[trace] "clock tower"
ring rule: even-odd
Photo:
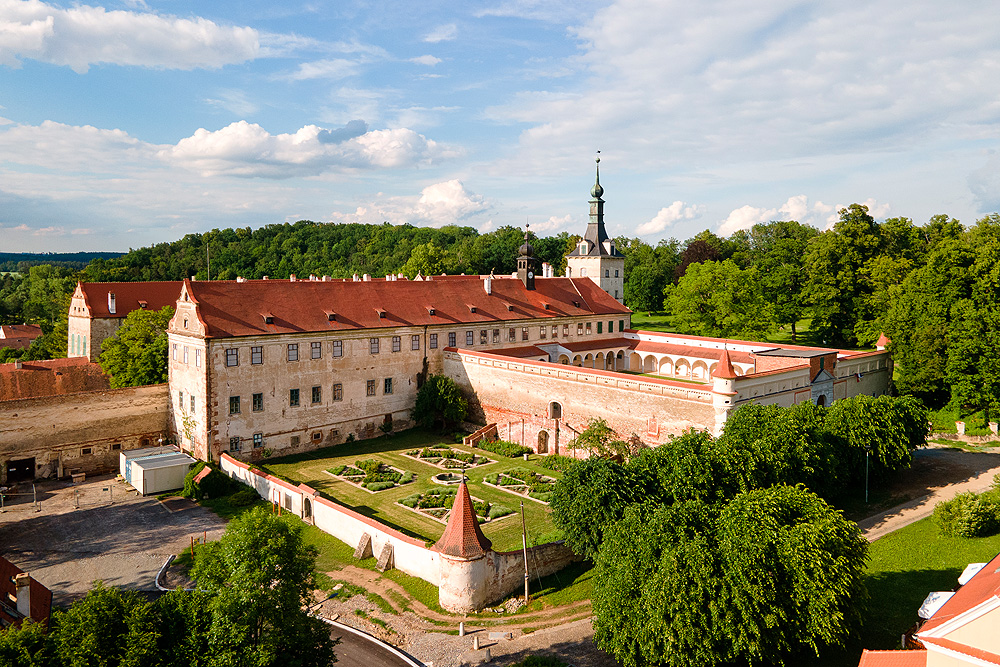
[[[537,261],[534,255],[533,248],[529,242],[528,227],[526,224],[523,244],[519,250],[519,255],[517,259],[517,275],[528,290],[534,290],[535,273],[537,269]]]
[[[615,246],[615,241],[607,236],[604,220],[604,201],[602,197],[604,190],[599,181],[599,167],[600,159],[598,156],[596,182],[591,191],[590,208],[590,218],[586,232],[583,238],[571,252],[567,254],[567,266],[566,275],[571,278],[588,277],[596,283],[606,292],[620,302],[624,300],[624,269],[625,257]]]

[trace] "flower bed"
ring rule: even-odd
[[[481,455],[468,453],[445,446],[436,446],[428,447],[418,450],[411,450],[404,453],[406,456],[437,467],[449,470],[458,470],[471,468],[495,462]]]
[[[417,493],[397,501],[397,503],[412,510],[435,519],[443,523],[447,523],[448,516],[454,503],[457,492],[456,488],[445,488],[441,489],[432,489],[422,493]],[[513,510],[504,506],[492,504],[472,497],[473,507],[480,524],[501,518],[508,515],[513,514]]]
[[[547,504],[551,498],[552,492],[555,486],[556,480],[550,477],[540,475],[532,471],[521,468],[515,468],[484,476],[484,483],[507,492],[532,499],[538,502]]]
[[[476,443],[476,447],[496,454],[500,456],[511,458],[516,458],[526,454],[535,453],[532,449],[513,442],[501,440],[487,440],[483,439]]]
[[[327,473],[372,492],[382,491],[400,485],[412,482],[415,476],[412,472],[402,471],[373,459],[357,460],[354,466],[344,465],[326,470]]]

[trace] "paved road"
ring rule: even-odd
[[[409,661],[401,657],[377,640],[346,630],[341,626],[333,625],[332,636],[341,640],[340,644],[335,648],[337,660],[336,667],[411,667],[422,664],[416,661]]]
[[[160,503],[155,498],[138,496],[110,477],[104,476],[75,487],[63,482],[46,482],[38,485],[41,511],[35,512],[27,505],[13,506],[0,516],[0,553],[52,590],[55,605],[66,605],[85,594],[95,580],[128,589],[146,591],[155,590],[154,577],[169,555],[179,553],[190,544],[191,537],[218,539],[226,527],[224,521],[209,511],[184,499]]]

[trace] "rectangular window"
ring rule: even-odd
[[[183,350],[183,363],[188,365],[189,361],[189,347],[184,345]]]
[[[289,403],[290,407],[296,407],[300,404],[299,388],[289,389]]]
[[[605,276],[606,278],[610,277],[610,271],[611,270],[607,269],[605,271]]]
[[[263,403],[263,393],[253,393],[252,396],[252,412],[260,412],[264,410]]]
[[[586,335],[591,335],[592,333],[592,323],[590,322],[586,322],[585,325],[585,331]]]
[[[600,322],[597,322],[597,333],[601,335],[603,327],[603,322],[598,321]]]
[[[619,320],[619,330],[620,332],[625,330],[625,320]]]
[[[113,443],[111,447],[112,451],[120,451],[122,447],[121,443]]]
[[[333,386],[333,401],[343,401],[343,388],[342,383],[335,383]]]
[[[194,395],[190,395],[190,409],[192,413],[196,410],[196,398]]]
[[[263,433],[254,433],[252,437],[253,437],[253,445],[254,449],[257,449],[263,447]]]
[[[488,330],[482,329],[480,332],[480,344],[483,345],[488,344]]]
[[[419,335],[411,335],[411,350],[420,350],[420,339]]]
[[[238,366],[239,360],[239,352],[238,348],[229,348],[225,350],[226,354],[226,360],[225,362],[227,367],[231,367]]]
[[[230,396],[229,399],[229,414],[239,414],[241,411],[241,396]]]
[[[466,332],[466,345],[471,348],[474,344],[474,332],[470,330]]]
[[[200,348],[196,348],[195,351],[195,364],[197,368],[201,368],[201,359],[202,351]]]
[[[298,361],[298,344],[287,344],[287,361],[291,362],[294,361]]]
[[[240,437],[229,437],[229,452],[240,452]]]
[[[564,323],[563,327],[562,336],[564,337],[568,337],[569,335],[569,325]]]
[[[376,337],[374,337],[369,339],[370,354],[379,354],[379,339]]]
[[[430,345],[432,350],[436,350],[438,345],[438,335],[436,334],[431,334],[431,336]]]
[[[81,453],[81,455],[91,455],[92,453],[92,448],[82,448]]]
[[[174,343],[173,345],[172,343],[172,360],[176,361],[178,358],[178,344]]]
[[[251,348],[251,363],[254,365],[260,365],[263,363],[263,359],[262,346],[255,346]]]
[[[617,268],[615,271],[615,277],[618,278],[619,276],[619,271]]]
[[[317,404],[321,402],[321,386],[313,386],[311,390],[311,400],[312,404]]]
[[[577,335],[582,335],[583,333],[583,327],[584,327],[583,323],[578,323],[577,326]]]
[[[449,332],[448,337],[448,347],[457,347],[457,336],[455,332]]]
[[[183,392],[184,391],[179,391],[178,394],[178,407],[182,410],[184,409]]]
[[[311,342],[311,359],[320,359],[321,357],[322,343],[317,341]]]
[[[499,343],[500,341],[500,329],[497,328],[492,330],[492,342],[495,343]]]
[[[334,357],[343,357],[343,341],[333,341],[333,347],[332,345],[333,353]]]
[[[547,326],[545,325],[541,325],[539,329],[539,335],[540,339],[545,340],[547,337]]]
[[[392,336],[392,352],[399,352],[401,349],[401,336]]]
[[[517,339],[516,334],[516,329],[514,328],[509,328],[508,331],[508,341],[511,342],[516,342]]]
[[[609,320],[608,325],[608,333],[613,333],[614,331],[614,322]]]
[[[554,339],[558,338],[558,325],[553,325],[551,331],[552,335],[553,340]]]
[[[384,378],[384,394],[393,394],[393,378]]]
[[[366,386],[366,396],[376,396],[376,380],[368,380]]]
[[[522,327],[522,341],[528,341],[529,339],[529,335],[528,328],[526,327]]]

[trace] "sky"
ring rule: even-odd
[[[724,236],[762,221],[795,219],[825,229],[849,203],[865,203],[877,219],[904,215],[919,224],[942,212],[969,224],[1000,209],[1000,4],[994,1],[876,0],[831,2],[718,0],[479,0],[452,2],[108,0],[105,4],[33,0],[0,0],[0,252],[122,251],[217,228],[250,227],[301,220],[475,227],[481,231],[528,223],[539,235],[584,231],[598,150],[608,232],[653,242],[672,237],[683,240],[707,228]]]

